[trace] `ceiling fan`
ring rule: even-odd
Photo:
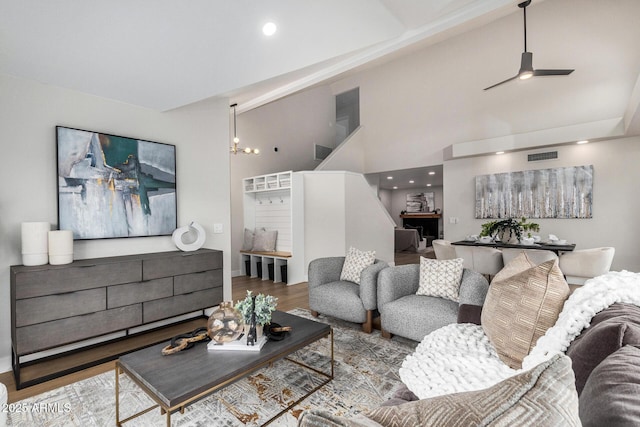
[[[522,80],[535,76],[552,76],[567,75],[573,72],[573,69],[534,69],[532,65],[532,53],[527,51],[526,24],[526,7],[530,5],[531,0],[527,0],[517,5],[523,9],[524,21],[524,51],[521,57],[521,65],[518,74],[508,79],[483,89],[486,90],[493,88],[502,84],[518,78]]]

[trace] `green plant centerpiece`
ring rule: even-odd
[[[275,311],[277,306],[277,298],[270,295],[265,295],[261,293],[255,296],[255,303],[256,325],[263,325],[270,324],[273,311]],[[239,300],[234,308],[242,314],[245,325],[251,324],[252,306],[252,297],[253,299],[252,291],[248,290],[247,295],[243,300]]]
[[[539,232],[539,224],[527,221],[527,220],[524,216],[519,220],[512,218],[490,221],[482,225],[480,236],[490,236],[494,238],[494,240],[499,240],[505,243],[519,243],[523,237],[523,233],[527,232],[527,236],[531,238],[531,232]]]

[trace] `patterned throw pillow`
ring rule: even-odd
[[[360,284],[360,276],[363,269],[371,265],[375,262],[375,251],[361,251],[355,248],[350,247],[346,256],[340,276],[340,280],[349,281]]]
[[[520,369],[524,358],[535,345],[537,341],[556,321],[569,294],[569,288],[559,267],[557,258],[535,266],[524,252],[515,258],[496,275],[489,288],[482,311],[481,318],[482,327],[490,342],[496,349],[501,360],[513,369]]]
[[[491,387],[482,390],[450,394],[389,407],[380,407],[367,412],[366,416],[380,424],[389,427],[420,426],[448,426],[452,427],[481,426],[532,426],[545,427],[568,426],[581,426],[578,411],[578,401],[570,359],[563,355],[558,354],[530,370],[506,379]],[[350,426],[352,424],[334,424]]]
[[[447,260],[436,260],[423,257],[420,257],[420,265],[419,288],[415,295],[421,295],[445,298],[457,302],[459,298],[459,290],[463,272],[463,258]]]

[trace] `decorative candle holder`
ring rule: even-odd
[[[55,231],[48,231],[49,263],[52,265],[59,265],[73,263],[73,232],[69,230],[59,230]]]
[[[48,233],[50,229],[50,224],[47,222],[23,222],[21,226],[22,258],[24,266],[30,266],[45,265],[48,261]]]

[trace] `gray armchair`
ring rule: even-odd
[[[482,306],[488,290],[489,283],[481,274],[464,268],[459,293],[459,303],[447,299],[416,294],[419,287],[419,263],[386,268],[380,274],[378,280],[378,309],[380,313],[382,334],[386,338],[390,338],[394,334],[420,342],[427,334],[441,327],[457,322],[459,307],[463,304]]]
[[[309,264],[308,281],[309,305],[312,315],[317,317],[319,313],[355,323],[361,323],[364,332],[368,333],[372,332],[373,313],[377,308],[377,283],[378,273],[389,265],[385,261],[375,260],[374,264],[365,268],[361,274],[360,284],[340,280],[340,274],[346,257],[329,257],[314,260]]]

